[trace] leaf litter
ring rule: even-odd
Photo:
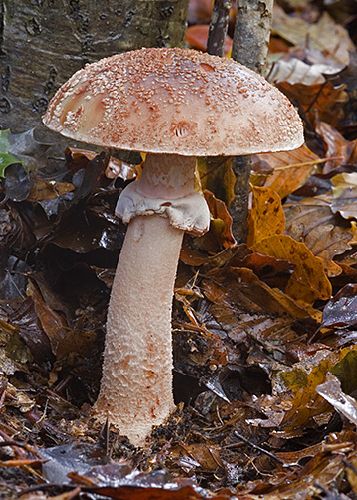
[[[292,0],[276,3],[270,53],[274,66],[269,76],[299,109],[305,124],[306,145],[292,152],[257,154],[253,160],[247,245],[235,245],[229,208],[233,198],[235,177],[229,160],[213,169],[212,159],[199,160],[201,184],[212,213],[211,231],[203,238],[185,237],[176,283],[173,318],[174,356],[174,391],[177,408],[167,425],[154,430],[146,448],[138,450],[109,426],[102,428],[90,418],[90,408],[98,394],[108,300],[125,228],[113,215],[119,191],[134,177],[140,156],[74,149],[54,152],[57,146],[40,142],[35,129],[22,134],[0,133],[0,497],[29,499],[114,498],[158,499],[351,498],[357,493],[357,352],[356,153],[354,49],[356,34],[348,1],[318,3]],[[190,1],[190,28],[186,41],[204,51],[211,1]],[[235,14],[233,8],[228,36],[232,36]]]

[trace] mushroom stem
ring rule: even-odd
[[[196,227],[194,219],[201,213],[199,220],[205,218],[207,231],[209,222],[209,212],[203,197],[194,191],[194,180],[195,160],[174,155],[148,155],[141,178],[125,188],[119,198],[117,213],[125,220],[130,221],[120,255],[109,307],[102,382],[95,410],[100,421],[108,418],[134,445],[142,445],[153,426],[162,424],[174,408],[172,389],[172,357],[171,318],[173,293],[177,267],[185,226]],[[151,215],[156,210],[161,215]],[[179,222],[172,228],[173,221]]]

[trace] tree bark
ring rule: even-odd
[[[56,90],[76,71],[86,64],[117,53],[142,47],[159,46],[178,46],[182,43],[186,20],[188,0],[103,0],[99,2],[91,2],[84,0],[37,0],[30,2],[26,0],[0,0],[0,128],[9,127],[16,131],[21,131],[37,124]]]
[[[232,57],[237,61],[258,73],[264,75],[271,25],[273,4],[273,0],[267,0],[263,1],[255,0],[238,0],[238,6],[237,22],[234,35]],[[248,194],[249,192],[249,177],[251,166],[250,159],[247,155],[246,157],[237,157],[234,162],[234,170],[237,177],[235,192],[236,197],[231,209],[231,214],[233,218],[233,233],[238,242],[245,242],[247,237]]]

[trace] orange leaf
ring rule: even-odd
[[[262,240],[274,234],[280,234],[284,231],[285,225],[285,218],[279,195],[271,189],[267,187],[252,187],[252,208],[249,214],[248,225],[248,237],[247,242],[248,246],[252,246]]]
[[[326,275],[324,269],[323,261],[319,258],[313,255],[311,251],[305,245],[294,240],[289,236],[285,235],[275,235],[260,241],[254,245],[254,249],[262,253],[273,256],[277,258],[287,260],[295,265],[295,269],[289,280],[285,291],[288,295],[296,300],[306,304],[311,304],[317,299],[322,299],[326,300],[331,297],[332,289],[331,284]]]
[[[255,178],[268,175],[264,182],[264,186],[268,186],[279,194],[282,199],[293,192],[303,185],[313,172],[317,163],[322,163],[318,156],[314,153],[305,145],[294,150],[259,154],[254,156],[254,166],[253,183]],[[267,164],[274,170],[272,175],[265,174]]]

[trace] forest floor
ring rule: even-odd
[[[144,449],[136,449],[110,426],[101,428],[89,414],[98,393],[108,300],[125,228],[113,215],[118,194],[134,170],[107,154],[69,148],[65,152],[36,140],[36,129],[18,135],[0,130],[0,404],[0,498],[68,500],[74,498],[156,499],[357,498],[357,167],[357,93],[356,16],[352,1],[320,2],[288,0],[275,6],[270,53],[271,68],[268,77],[294,103],[304,121],[306,144],[295,151],[254,155],[247,243],[236,245],[228,208],[233,198],[234,174],[229,160],[213,172],[207,159],[200,160],[198,169],[213,218],[210,232],[202,238],[185,238],[175,289],[173,328],[174,346],[174,392],[178,407],[167,425],[154,430]],[[190,26],[185,34],[188,45],[205,50],[211,1],[190,1]],[[226,52],[230,51],[231,39],[227,37]]]

